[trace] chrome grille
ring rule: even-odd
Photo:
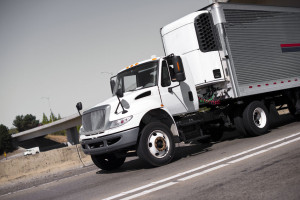
[[[105,122],[105,109],[93,109],[84,113],[83,114],[82,119],[82,123],[84,130],[84,132],[89,132],[97,130],[104,130]]]

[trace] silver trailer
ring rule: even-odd
[[[232,84],[227,88],[233,88],[231,98],[235,98],[292,88],[300,86],[300,9],[295,8],[249,5],[240,5],[225,3],[215,3],[194,13],[188,15],[162,28],[161,32],[166,55],[173,53],[187,56],[195,74],[194,79],[196,80],[200,73],[205,74],[202,81],[197,82],[196,86],[201,89],[208,85],[215,84],[227,80]],[[220,61],[222,63],[221,67],[217,67],[216,58],[208,54],[213,52],[218,52]],[[214,73],[214,77],[208,78],[218,69],[220,69],[219,76]],[[198,50],[198,56],[194,55]],[[197,71],[200,67],[201,71]]]
[[[295,8],[253,5],[241,5],[226,3],[215,3],[215,1],[207,0],[203,8],[165,26],[161,30],[162,41],[166,55],[174,54],[183,56],[187,61],[188,67],[193,73],[193,77],[199,100],[199,107],[210,107],[210,111],[204,112],[202,117],[205,122],[202,126],[216,120],[220,115],[227,116],[229,120],[222,124],[233,124],[245,135],[252,136],[264,134],[269,130],[269,114],[271,107],[287,105],[291,114],[298,118],[300,113],[300,8]]]
[[[300,86],[300,9],[280,7],[245,5],[221,4],[213,13],[222,13],[219,20],[222,20],[224,33],[218,32],[224,41],[228,54],[230,67],[232,72],[232,77],[235,83],[236,97],[241,97],[249,95],[258,94],[292,88]]]

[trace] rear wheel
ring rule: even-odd
[[[125,161],[126,157],[118,157],[117,155],[113,154],[104,154],[102,155],[91,155],[92,160],[95,165],[99,168],[103,170],[109,171],[112,170],[116,169],[122,166]]]
[[[235,124],[239,132],[246,136],[257,136],[265,134],[269,129],[269,113],[266,107],[262,102],[258,101],[254,101],[250,103],[249,103],[243,111],[243,112],[238,115],[236,115],[235,120]]]
[[[152,122],[145,126],[141,133],[141,135],[137,151],[139,158],[145,161],[153,166],[161,166],[167,164],[171,161],[174,156],[175,152],[175,145],[173,140],[173,136],[170,130],[165,124],[158,122]]]
[[[246,107],[243,113],[243,121],[246,132],[251,136],[258,136],[266,133],[269,129],[269,115],[268,111],[266,107],[262,102],[258,101],[253,101]]]

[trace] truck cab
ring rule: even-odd
[[[139,156],[151,164],[157,166],[165,164],[171,160],[174,154],[174,142],[181,142],[174,117],[189,113],[193,113],[198,110],[199,106],[197,94],[191,71],[189,71],[188,63],[184,56],[176,56],[172,54],[162,58],[155,58],[137,63],[122,70],[115,76],[111,78],[112,97],[88,110],[82,113],[82,125],[80,129],[80,141],[84,153],[91,155],[92,159],[97,166],[103,169],[112,169],[122,164],[125,159],[126,152],[130,150],[136,150]]]

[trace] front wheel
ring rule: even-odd
[[[103,170],[109,171],[112,170],[116,169],[122,166],[125,161],[126,157],[118,157],[117,155],[113,154],[104,154],[102,155],[91,155],[91,158],[94,164],[99,168]]]
[[[170,130],[165,124],[158,122],[152,122],[144,127],[144,129],[142,130],[137,151],[139,158],[145,161],[153,166],[161,166],[167,164],[173,159],[175,152],[175,145],[173,140],[173,136]]]

